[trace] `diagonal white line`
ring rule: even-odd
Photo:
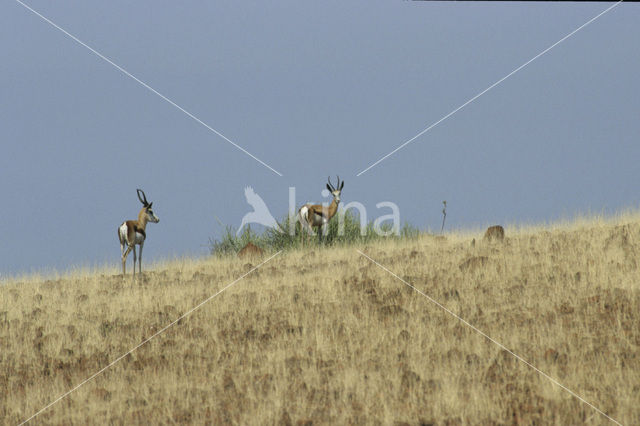
[[[473,97],[426,128],[413,137],[409,139],[399,146],[357,174],[358,177],[389,157],[415,140],[471,103],[525,67],[543,55],[590,24],[620,4],[624,0],[620,0],[612,5],[556,42],[526,62]]]
[[[514,357],[529,367],[561,388],[611,421],[622,426],[622,424],[614,419],[580,396],[544,372],[509,349],[505,346],[477,328],[423,292],[397,275],[393,272],[376,261],[364,253],[357,249],[356,250],[357,252],[382,269],[393,276],[443,310],[460,321],[464,324],[502,349],[506,351]]]
[[[120,66],[85,43],[38,12],[20,0],[14,0],[18,3],[60,31],[79,44],[86,48],[97,56],[105,61],[123,73],[182,112],[238,149],[278,175],[283,176],[281,173],[243,148],[209,125],[153,88],[136,77]]]
[[[182,315],[174,321],[163,328],[124,354],[120,356],[106,366],[83,381],[44,407],[27,419],[20,423],[22,426],[43,412],[99,375],[148,342],[168,329],[226,290],[268,262],[272,259],[280,254],[283,251],[281,250],[276,253],[235,280]]]

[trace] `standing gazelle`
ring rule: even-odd
[[[305,204],[299,209],[298,218],[302,227],[306,229],[309,234],[314,235],[314,231],[313,228],[318,228],[327,224],[332,217],[336,214],[340,200],[341,191],[344,185],[344,181],[340,182],[339,175],[337,185],[335,188],[330,181],[330,176],[328,179],[327,188],[333,196],[333,202],[328,206],[324,206],[321,204]]]
[[[147,201],[145,193],[141,189],[137,189],[138,197],[143,206],[138,215],[138,219],[125,221],[118,229],[118,233],[122,255],[122,265],[123,275],[125,275],[126,258],[132,249],[134,262],[133,269],[133,274],[135,277],[136,255],[135,245],[139,245],[139,272],[141,273],[142,252],[146,236],[146,226],[147,222],[159,223],[159,218],[152,212],[152,204]],[[125,252],[125,245],[128,246]]]

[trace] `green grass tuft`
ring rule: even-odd
[[[401,227],[398,234],[392,233],[392,224],[384,223],[380,225],[381,234],[375,231],[374,222],[370,221],[361,228],[360,217],[348,210],[340,218],[337,214],[328,224],[326,235],[311,236],[304,234],[305,245],[337,246],[344,246],[360,244],[386,239],[415,238],[423,234],[418,228],[405,222]],[[220,239],[209,238],[210,254],[217,256],[223,256],[234,255],[250,241],[254,244],[269,252],[297,249],[302,245],[301,227],[299,223],[294,223],[294,233],[289,232],[290,226],[288,215],[279,224],[284,233],[270,228],[261,233],[257,233],[249,226],[245,227],[242,233],[237,236],[232,227],[226,226],[225,231]],[[317,234],[322,234],[318,230]]]

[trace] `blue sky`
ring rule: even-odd
[[[0,275],[45,269],[120,262],[116,228],[123,220],[135,218],[140,206],[134,189],[143,187],[161,222],[149,225],[144,253],[145,263],[176,255],[206,255],[208,239],[223,231],[214,216],[235,228],[248,210],[243,190],[249,184],[263,197],[276,218],[287,214],[289,186],[296,186],[298,206],[309,200],[319,201],[328,175],[344,178],[343,202],[358,201],[368,206],[370,218],[390,212],[374,208],[379,201],[393,201],[400,207],[401,219],[423,228],[440,229],[442,200],[448,200],[447,225],[461,229],[491,224],[550,221],[584,212],[613,212],[638,205],[639,194],[640,72],[640,7],[636,4],[621,4],[383,162],[358,177],[360,171],[607,8],[610,4],[371,2],[128,2],[120,1],[28,2],[30,6],[283,174],[278,176],[20,5],[9,0],[0,4],[0,191],[3,197],[0,212]]]

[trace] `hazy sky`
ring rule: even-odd
[[[640,5],[623,3],[386,160],[357,178],[360,171],[607,8],[612,3],[444,3],[393,1],[331,2],[228,2],[28,1],[30,6],[283,174],[281,178],[17,3],[9,0],[0,3],[0,236],[0,275],[111,262],[118,265],[120,252],[116,229],[124,219],[134,219],[140,207],[135,190],[143,187],[161,223],[149,225],[143,260],[150,262],[174,255],[203,255],[209,239],[223,231],[213,216],[236,228],[249,209],[242,189],[251,184],[278,219],[287,214],[289,186],[296,186],[298,206],[308,200],[320,201],[327,175],[344,178],[343,202],[358,201],[368,206],[370,218],[390,212],[374,208],[379,201],[393,201],[400,207],[401,219],[423,228],[440,229],[442,200],[448,200],[447,227],[466,228],[488,224],[541,222],[584,212],[612,212],[637,205],[640,197],[640,82]]]

